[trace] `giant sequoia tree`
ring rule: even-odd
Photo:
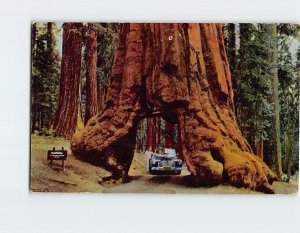
[[[113,65],[108,96],[104,109],[89,120],[85,128],[73,136],[71,144],[74,153],[84,158],[98,158],[102,165],[110,170],[114,179],[126,180],[133,155],[138,121],[146,117],[160,116],[166,119],[173,119],[178,125],[180,151],[191,173],[195,185],[212,185],[226,181],[235,186],[242,186],[266,192],[274,192],[271,184],[275,177],[273,173],[260,158],[254,155],[249,145],[238,128],[233,110],[233,93],[229,68],[224,46],[222,28],[222,24],[124,24],[121,29],[119,44]]]
[[[82,27],[82,23],[65,23],[63,26],[63,52],[61,70],[60,89],[58,105],[56,112],[53,126],[54,130],[56,136],[63,136],[69,138],[73,135],[76,130],[77,123],[78,117],[78,108],[80,76],[81,63],[82,33],[81,31]]]
[[[86,50],[85,58],[86,68],[86,103],[85,122],[86,122],[93,116],[98,112],[98,101],[97,88],[98,85],[97,80],[97,76],[96,74],[97,70],[96,65],[97,67],[97,37],[93,24],[89,23],[87,27]]]

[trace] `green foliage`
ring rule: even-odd
[[[272,78],[271,73],[272,65],[271,56],[273,43],[277,43],[278,51],[278,63],[279,95],[281,130],[281,140],[283,156],[285,156],[285,144],[287,128],[287,112],[291,110],[291,132],[292,136],[291,141],[292,148],[291,148],[294,171],[297,170],[299,145],[299,85],[300,49],[298,49],[298,54],[297,65],[291,54],[291,48],[292,42],[299,38],[299,25],[289,24],[277,24],[278,35],[273,36],[267,28],[271,25],[265,24],[234,24],[239,33],[236,44],[226,43],[228,52],[233,51],[232,45],[238,48],[235,60],[232,62],[232,56],[229,56],[229,63],[236,63],[236,66],[231,66],[232,79],[235,96],[234,98],[236,115],[240,128],[254,150],[258,139],[264,139],[265,159],[270,165],[274,164],[276,151],[274,123],[274,111],[272,93]],[[231,29],[232,25],[226,25],[225,29],[226,33],[227,41],[233,37]]]
[[[60,56],[57,44],[56,37],[59,32],[55,24],[53,23],[47,23],[40,25],[36,22],[33,26],[32,55],[32,68],[31,91],[31,128],[32,132],[39,129],[42,133],[45,128],[49,128],[53,117],[57,102],[59,85],[60,65]],[[50,27],[50,30],[47,28]]]
[[[103,87],[107,87],[109,83],[109,79],[111,74],[111,70],[114,58],[114,54],[117,48],[119,37],[119,32],[120,24],[114,23],[95,23],[95,28],[97,32],[97,50],[98,54],[97,67],[97,75],[99,84]]]
[[[103,89],[108,88],[111,73],[114,56],[115,51],[117,47],[119,37],[119,24],[115,23],[92,23],[93,28],[96,32],[97,36],[97,78],[99,87]],[[81,92],[80,97],[82,119],[85,115],[86,101],[86,76],[85,53],[85,45],[87,29],[88,24],[86,23],[83,28],[83,46],[81,68],[81,89],[80,87]]]
[[[265,140],[269,137],[267,130],[270,126],[270,120],[272,116],[272,106],[270,98],[271,94],[271,87],[270,66],[268,62],[268,39],[266,35],[266,29],[263,25],[245,24],[240,24],[240,44],[237,59],[237,70],[233,74],[233,87],[235,91],[235,106],[239,124],[251,145],[254,148],[258,140],[262,139]]]
[[[282,149],[285,163],[287,163],[285,151],[285,147],[287,142],[286,139],[288,131],[288,111],[290,112],[291,118],[291,143],[292,147],[291,149],[292,159],[294,164],[298,164],[299,138],[299,89],[299,66],[299,57],[295,62],[292,58],[290,49],[292,37],[285,34],[281,34],[279,38],[279,46],[280,50],[279,54],[278,71],[280,86],[281,89],[280,94],[281,116],[281,139],[283,148]],[[283,167],[286,169],[286,166]],[[298,53],[299,55],[299,48]]]

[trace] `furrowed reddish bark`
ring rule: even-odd
[[[166,122],[165,129],[165,147],[168,148],[174,148],[175,144],[174,139],[174,124],[170,122]]]
[[[178,125],[179,139],[179,153],[184,159],[192,175],[193,185],[214,185],[225,181],[238,187],[242,186],[268,193],[273,193],[272,181],[277,178],[263,161],[253,154],[248,143],[242,135],[238,127],[233,110],[233,93],[230,72],[224,45],[221,24],[123,24],[120,34],[120,40],[113,67],[110,86],[105,108],[89,121],[86,127],[72,138],[72,149],[74,153],[84,158],[97,156],[102,161],[102,165],[111,171],[114,178],[126,180],[128,171],[133,155],[137,122],[144,117],[160,116]]]
[[[98,85],[96,72],[97,70],[96,66],[97,64],[97,36],[92,24],[90,23],[89,23],[87,28],[86,49],[85,59],[86,65],[86,104],[85,123],[93,116],[97,114],[98,110],[98,101],[97,87]]]
[[[60,90],[59,96],[58,107],[56,111],[53,126],[55,136],[62,136],[70,139],[76,130],[78,117],[78,108],[80,76],[81,60],[81,50],[82,32],[81,34],[82,24],[80,23],[65,23],[63,26],[63,52],[61,69]]]

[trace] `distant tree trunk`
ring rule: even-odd
[[[179,126],[178,128],[178,133],[177,131],[178,136],[177,141],[178,141],[177,146],[177,153],[179,158],[183,160],[184,160],[183,151],[183,144],[182,139],[180,135],[182,135],[183,132],[181,132],[181,128]]]
[[[79,91],[80,81],[81,59],[81,51],[82,47],[81,43],[82,39],[82,32],[81,34],[82,24],[80,23],[65,23],[63,26],[63,44],[62,59],[61,70],[60,89],[58,105],[55,116],[53,127],[55,136],[62,136],[70,139],[75,132],[78,121]]]
[[[271,47],[270,56],[270,61],[272,65],[271,69],[273,94],[274,108],[274,121],[275,135],[276,151],[277,167],[276,172],[279,178],[281,178],[282,174],[282,156],[281,152],[280,131],[280,108],[279,104],[278,77],[278,70],[277,66],[278,62],[278,56],[277,39],[276,41],[277,35],[277,28],[276,24],[270,24],[270,33],[272,37]]]
[[[233,95],[230,72],[224,45],[222,29],[222,24],[146,24],[124,24],[121,29],[118,49],[114,60],[108,97],[105,107],[99,114],[91,119],[83,130],[74,135],[71,144],[72,152],[83,159],[98,158],[103,166],[113,174],[110,178],[126,181],[128,177],[128,172],[133,156],[137,123],[141,119],[159,114],[164,118],[174,115],[178,124],[183,158],[189,170],[194,185],[214,185],[225,181],[238,187],[242,186],[270,193],[275,192],[270,184],[276,177],[263,161],[252,153],[251,149],[238,128],[233,110]]]
[[[141,133],[142,127],[140,123],[139,122],[137,129],[137,133],[136,138],[137,136],[136,143],[136,149],[137,153],[140,153],[141,149]]]
[[[33,55],[34,57],[35,53],[34,55],[35,50],[34,50],[36,45],[37,29],[37,23],[33,23],[32,26],[31,34],[32,32],[32,36],[31,40],[32,39],[31,43]]]
[[[36,129],[37,113],[37,107],[35,103],[34,105],[35,99],[35,94],[34,94],[32,95],[31,96],[31,133],[34,133]],[[37,28],[37,23],[33,23],[32,25],[32,29],[31,34],[32,32],[31,44],[32,58],[32,62],[34,61],[36,54],[36,46]],[[36,92],[35,87],[35,79],[33,76],[31,79],[32,92],[34,93]],[[33,69],[33,62],[32,64],[31,63]]]
[[[263,140],[261,137],[257,143],[256,148],[256,155],[262,159],[263,161]]]
[[[47,67],[47,71],[45,71],[45,79],[50,80],[51,80],[53,74],[52,70],[51,70],[54,63],[53,46],[53,24],[52,22],[48,22],[47,25],[47,52],[46,50],[47,58],[47,62],[46,60]],[[51,104],[51,100],[48,98],[47,97],[46,91],[43,91],[43,99],[50,104],[48,107],[43,106],[43,110],[42,114],[44,121],[43,119],[43,124],[48,130],[49,128],[51,123],[50,123],[52,116],[52,111],[51,107],[56,107],[52,105]],[[49,88],[49,92],[52,94],[53,89],[50,89],[55,85],[51,85]]]
[[[227,23],[228,39],[228,59],[230,67],[231,72],[233,72],[236,68],[236,57],[237,53],[236,42],[236,28],[234,23],[229,23],[228,25]]]
[[[166,122],[165,129],[165,147],[168,148],[174,148],[175,145],[174,140],[174,124],[170,122]]]
[[[98,110],[98,104],[97,85],[98,85],[96,72],[97,70],[97,36],[92,24],[90,23],[89,22],[88,26],[86,42],[86,55],[85,59],[86,65],[86,104],[85,121],[85,125],[91,117],[97,114]]]
[[[157,139],[156,137],[157,133],[156,135],[157,130],[156,126],[157,122],[157,118],[155,117],[154,116],[152,120],[153,122],[153,126],[155,126],[151,129],[153,129],[152,133],[153,137],[152,135],[153,141],[152,139],[153,144],[152,147],[154,151],[157,147]]]
[[[102,106],[102,102],[101,98],[102,100],[101,86],[99,81],[97,81],[97,96],[98,102],[97,100],[98,106],[98,110],[100,111],[102,109],[103,105]]]
[[[78,107],[77,122],[75,131],[81,130],[84,126],[84,118],[83,109],[84,107],[82,99],[83,94],[82,93],[82,83],[80,80],[79,87],[79,91],[78,89],[79,94],[78,103]]]
[[[152,118],[148,118],[147,121],[146,139],[147,140],[146,144],[146,150],[153,151],[156,149],[156,136],[155,123],[155,119],[153,116]]]
[[[52,54],[53,56],[52,49],[52,45],[53,41],[52,34],[53,27],[53,23],[49,22],[47,24],[47,49],[48,59],[52,60]]]
[[[159,117],[158,116],[156,120],[157,126],[157,131],[156,129],[157,133],[157,146],[160,147],[161,145],[161,118]]]
[[[101,111],[103,107],[104,109],[105,103],[107,92],[107,87],[106,87],[101,84],[98,84],[101,82],[98,82],[97,89],[97,94],[98,98],[97,96],[98,102],[98,111]]]
[[[287,120],[288,120],[286,136],[286,143],[285,148],[286,162],[287,180],[287,182],[289,182],[291,174],[292,161],[291,156],[291,121],[291,111],[289,107],[287,109]],[[287,97],[287,106],[289,106],[289,97]]]

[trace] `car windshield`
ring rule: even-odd
[[[162,148],[158,148],[160,149],[156,149],[155,152],[155,153],[160,154],[164,154],[164,149]]]
[[[176,152],[175,149],[169,148],[165,148],[164,152],[169,155],[172,156],[176,156]]]
[[[158,154],[153,157],[156,159],[160,159],[165,160],[174,159],[174,156],[171,156],[167,154]]]
[[[175,149],[169,148],[159,148],[154,151],[156,152],[154,153],[163,155],[168,156],[176,156],[176,152]]]

